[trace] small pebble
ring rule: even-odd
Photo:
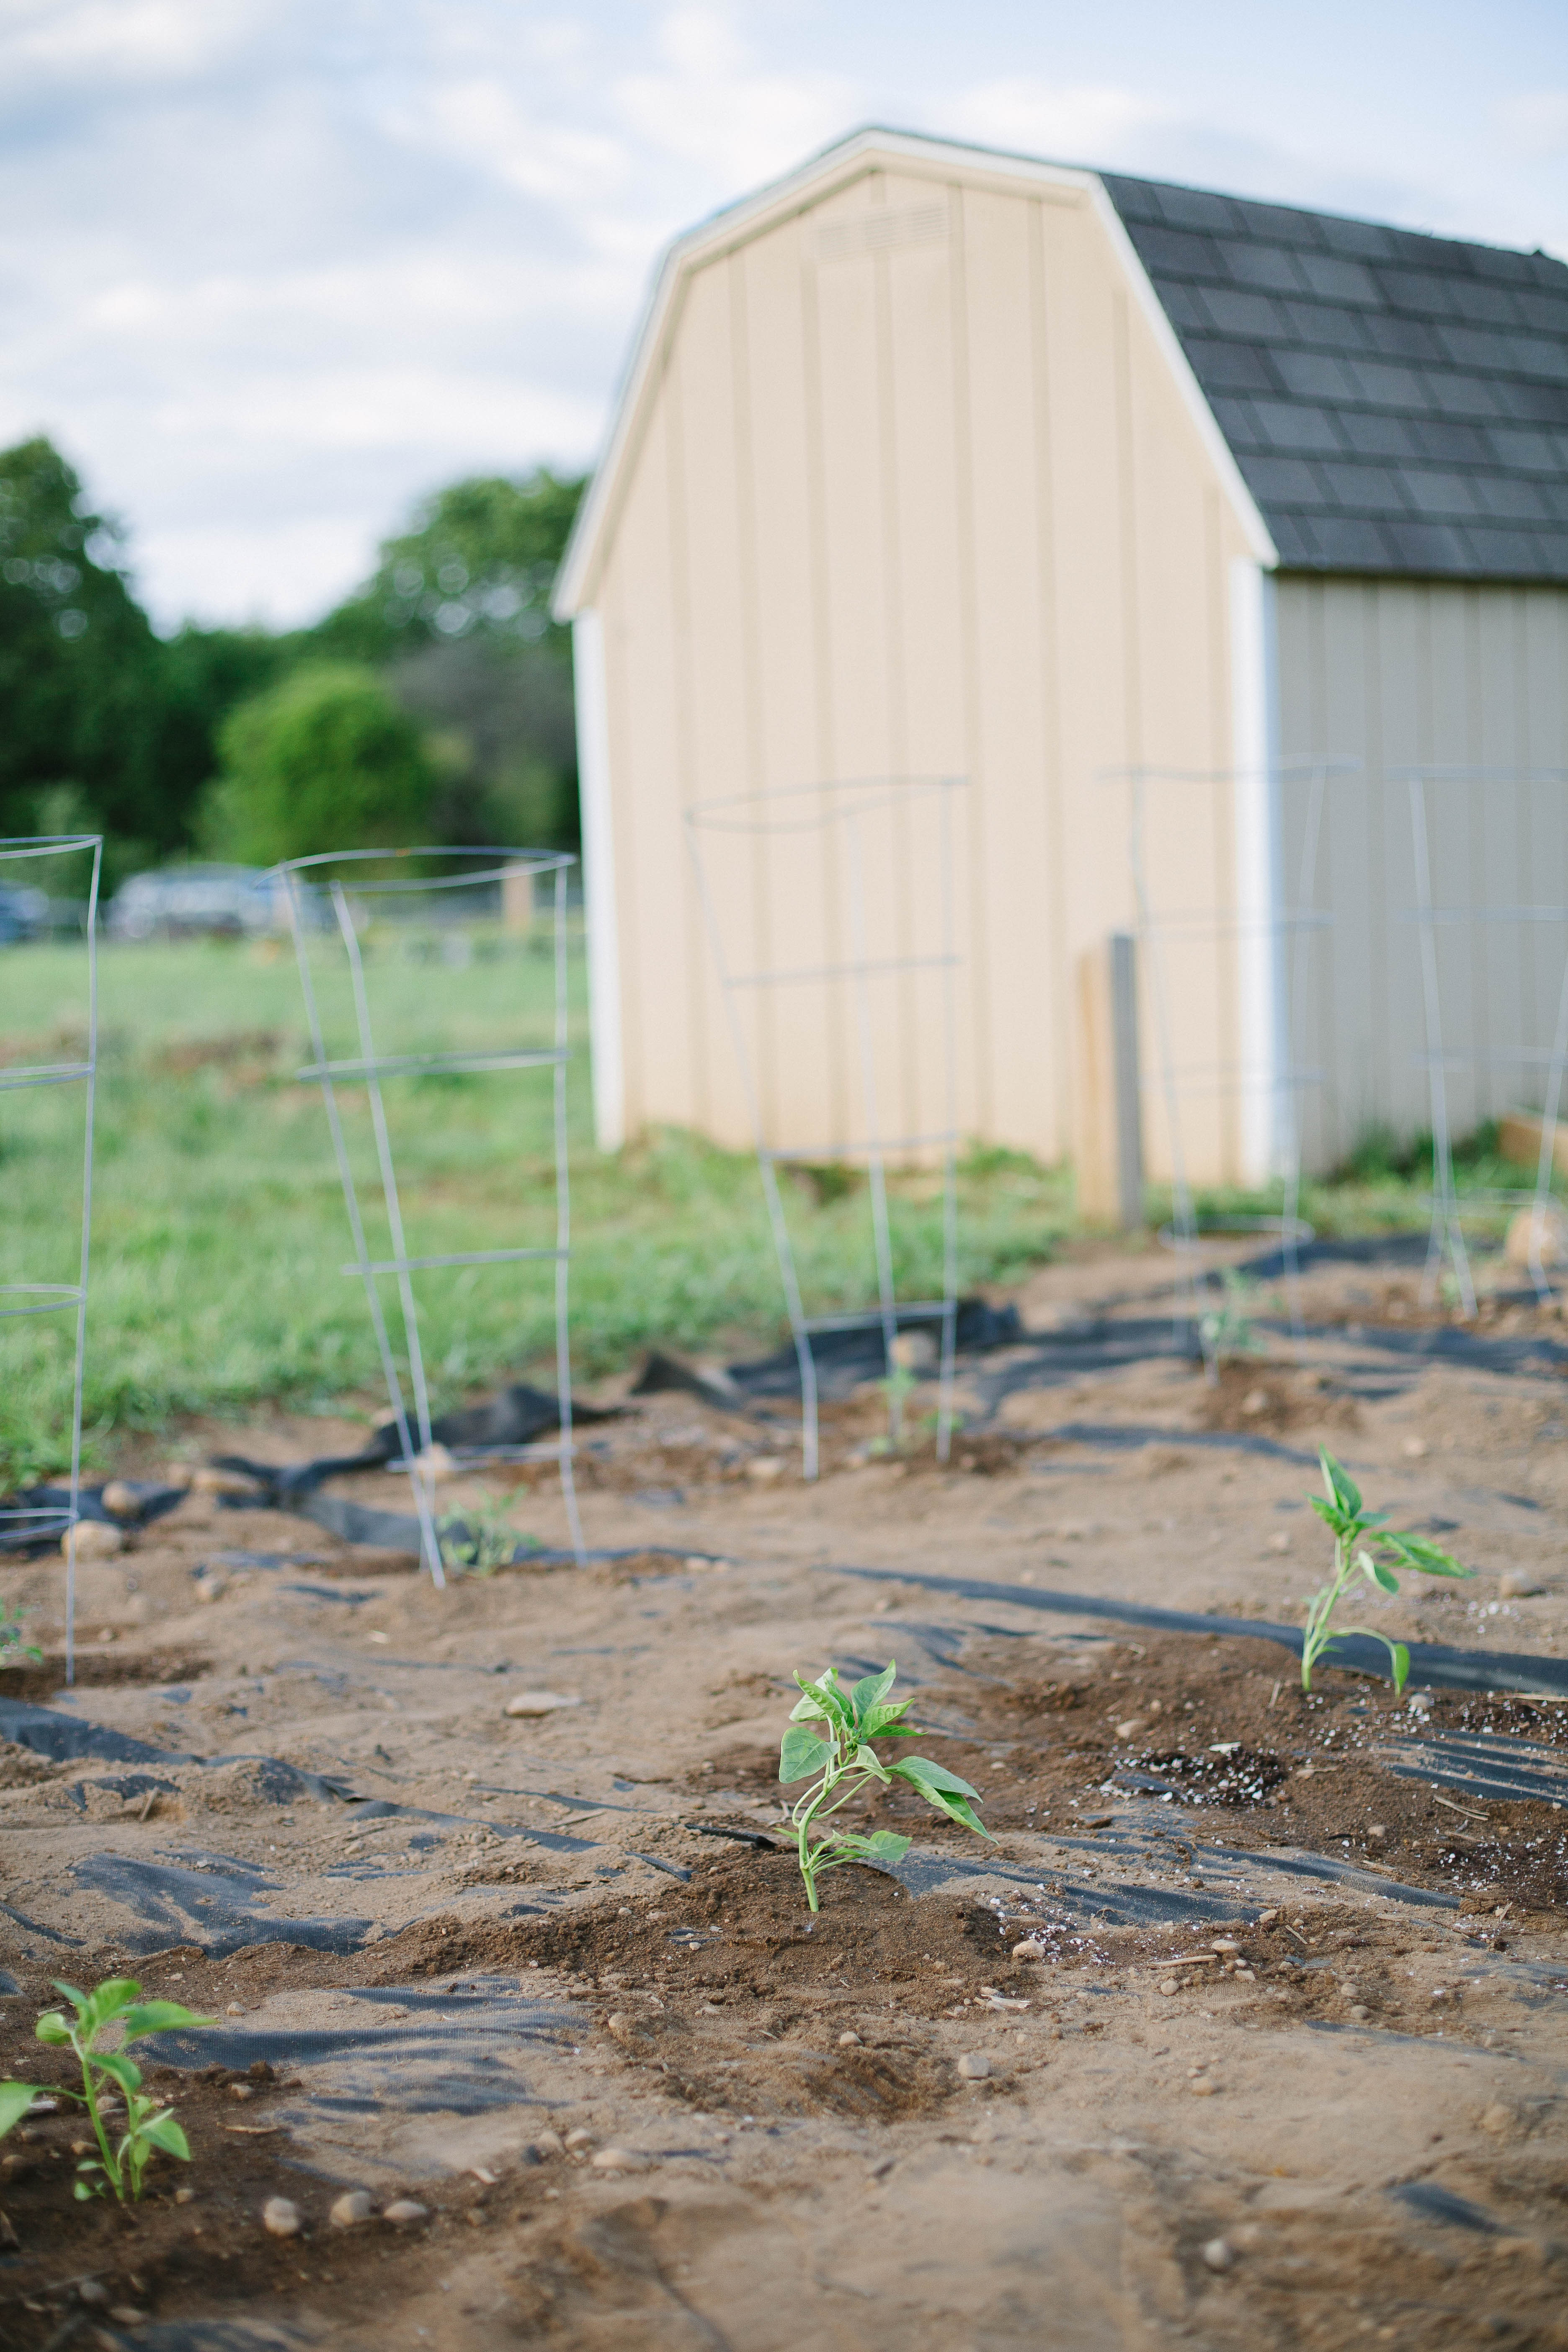
[[[1214,2083],[1205,2078],[1199,2078],[1192,2083],[1190,2087],[1194,2095],[1204,2097],[1214,2095],[1218,2088]]]
[[[371,2218],[374,2210],[373,2200],[369,2192],[362,2189],[342,2194],[332,2204],[329,2216],[331,2223],[338,2229],[347,2229],[359,2225]]]
[[[961,2056],[957,2063],[957,2072],[963,2079],[973,2081],[985,2079],[991,2074],[991,2062],[984,2053],[967,2053]]]
[[[565,2145],[561,2136],[552,2129],[547,2128],[537,2135],[531,2145],[542,2158],[559,2157],[564,2153]]]
[[[570,2153],[594,2147],[596,2136],[586,2126],[576,2126],[566,2134],[563,2144],[564,2149]]]
[[[399,2199],[392,2202],[384,2209],[383,2217],[387,2222],[399,2227],[413,2225],[428,2218],[428,2209],[417,2201],[410,2199]]]
[[[559,1710],[574,1706],[582,1703],[579,1696],[561,1694],[541,1689],[518,1692],[507,1703],[504,1713],[510,1717],[543,1717]]]
[[[1509,2108],[1494,2103],[1484,2111],[1479,2118],[1482,2128],[1492,2134],[1499,2135],[1506,2133],[1510,2127],[1512,2117]]]
[[[1506,1572],[1500,1578],[1499,1591],[1503,1599],[1511,1599],[1540,1596],[1545,1590],[1539,1579],[1526,1572],[1514,1570]]]
[[[1167,1996],[1173,1995],[1179,1990],[1179,1981],[1174,1978],[1167,1978],[1161,1980],[1158,1988],[1161,1994]]]
[[[78,2284],[77,2292],[79,2298],[82,2304],[91,2306],[102,2305],[108,2303],[108,2292],[99,2280],[93,2279],[84,2279]]]
[[[646,2168],[649,2159],[641,2153],[616,2147],[612,2147],[597,2151],[591,2159],[592,2168],[604,2173],[621,2173],[637,2171]]]
[[[855,2032],[847,2030],[838,2036],[838,2046],[843,2047],[860,2046],[861,2038]]]
[[[176,2204],[183,2205],[195,2201],[197,2192],[190,2186],[180,2186],[174,2189],[174,2200]]]
[[[145,2324],[148,2315],[133,2306],[124,2305],[111,2306],[109,2315],[111,2320],[121,2326],[138,2326]]]
[[[1231,2246],[1224,2237],[1217,2237],[1205,2243],[1202,2251],[1204,2263],[1212,2272],[1222,2273],[1228,2271],[1233,2265],[1235,2258]]]
[[[1036,1939],[1027,1937],[1012,1947],[1012,1957],[1015,1960],[1028,1961],[1038,1961],[1046,1957],[1045,1947]]]
[[[226,2014],[230,2016],[239,2016],[244,2014],[243,2005],[237,2003],[229,2003],[226,2008]]]
[[[1428,1450],[1426,1441],[1417,1437],[1412,1437],[1404,1441],[1403,1451],[1407,1458],[1417,1459],[1425,1457]]]
[[[100,1521],[85,1519],[78,1522],[75,1530],[75,1555],[79,1561],[112,1557],[123,1549],[126,1538],[120,1528]],[[72,1530],[68,1529],[59,1541],[61,1558],[70,1557]]]
[[[228,2085],[229,2095],[234,2099],[246,2102],[254,2096],[254,2087],[247,2083],[233,2083]]]
[[[268,2233],[280,2237],[289,2237],[299,2233],[301,2225],[299,2210],[291,2200],[275,2196],[268,2200],[263,2210],[262,2218],[263,2226]]]

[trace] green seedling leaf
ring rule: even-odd
[[[20,2122],[29,2111],[37,2094],[37,2086],[8,2080],[0,2084],[0,2137],[4,2137]]]
[[[900,1860],[910,1849],[911,1840],[907,1836],[887,1831],[877,1831],[866,1841],[868,1856],[879,1863],[889,1864]]]
[[[1320,1459],[1330,1500],[1344,1517],[1354,1518],[1362,1513],[1363,1505],[1361,1491],[1346,1471],[1324,1447],[1320,1446]]]
[[[974,1786],[925,1758],[910,1756],[890,1768],[893,1773],[910,1781],[924,1794],[935,1791],[950,1792],[978,1801],[981,1793]]]
[[[997,1842],[976,1814],[969,1800],[944,1791],[931,1798],[934,1805],[952,1819],[993,1843]]]
[[[815,1700],[822,1716],[845,1730],[851,1728],[852,1717],[848,1703],[837,1685],[837,1670],[829,1666],[815,1683],[808,1683],[796,1672],[795,1678],[807,1698]],[[797,1708],[796,1713],[804,1719],[813,1719],[803,1710]]]
[[[779,1780],[786,1785],[817,1775],[823,1770],[830,1753],[828,1743],[804,1724],[792,1723],[782,1739]]]
[[[129,2094],[139,2090],[142,2080],[141,2070],[134,2061],[119,2053],[94,2053],[94,2059],[97,2065],[115,2081]]]
[[[176,2002],[151,2001],[140,2003],[124,2011],[121,2019],[126,2041],[130,2042],[151,2034],[171,2031],[195,2030],[212,2026],[216,2021],[213,2018],[194,2013]]]
[[[62,2012],[51,2011],[40,2015],[36,2023],[35,2035],[39,2042],[49,2046],[63,2046],[70,2044],[71,2034]]]
[[[1403,1565],[1426,1574],[1455,1578],[1473,1578],[1477,1571],[1463,1565],[1429,1539],[1414,1534],[1391,1532],[1379,1538],[1384,1546],[1394,1553]]]
[[[138,2129],[140,2138],[152,2146],[183,2161],[190,2161],[190,2150],[185,2134],[171,2110],[166,2108],[140,2123]],[[126,2145],[131,2141],[128,2134]]]
[[[1357,1554],[1356,1564],[1369,1580],[1384,1591],[1395,1595],[1400,1589],[1397,1579],[1389,1567],[1375,1560],[1368,1551],[1363,1549]]]
[[[893,1661],[879,1675],[866,1676],[854,1685],[851,1694],[851,1703],[854,1721],[864,1736],[868,1736],[868,1719],[885,1699],[896,1678],[897,1667]]]

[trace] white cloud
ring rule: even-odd
[[[956,93],[949,118],[955,133],[1005,151],[1069,163],[1092,163],[1127,160],[1150,131],[1165,129],[1178,120],[1176,110],[1138,90],[1116,85],[1069,86],[1027,78],[1007,78],[975,85]]]
[[[1545,89],[1512,97],[1496,109],[1499,123],[1505,135],[1515,141],[1526,155],[1546,161],[1568,152],[1568,89]]]
[[[245,0],[10,0],[6,22],[0,22],[0,73],[10,82],[27,74],[160,80],[201,70],[234,50],[251,29],[258,11]]]
[[[662,19],[658,32],[663,64],[656,70],[621,76],[613,86],[613,100],[622,119],[658,152],[702,167],[732,194],[790,168],[847,128],[856,117],[853,85],[840,76],[817,69],[782,70],[760,65],[739,39],[728,8],[694,5],[676,7]]]

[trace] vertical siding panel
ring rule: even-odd
[[[1048,530],[1047,414],[1038,205],[976,191],[967,199],[969,364],[975,593],[976,704],[985,766],[971,789],[985,793],[983,842],[985,930],[973,946],[984,956],[993,1049],[992,1129],[1027,1138],[1047,1158],[1060,1154],[1060,924],[1048,912],[1060,888],[1047,729],[1056,725],[1052,632],[1043,604],[1042,530]]]
[[[1070,989],[1065,961],[1068,942],[1064,749],[1062,735],[1054,403],[1052,395],[1053,302],[1047,289],[1046,217],[1052,207],[1037,199],[1029,205],[1029,288],[1030,357],[1028,382],[1033,426],[1036,499],[1033,520],[1040,635],[1034,674],[1037,683],[1037,721],[1042,745],[1041,782],[1045,804],[1044,900],[1055,951],[1047,961],[1049,1067],[1038,1148],[1053,1161],[1066,1151],[1070,1115]],[[1037,1132],[1032,1121],[1019,1115],[1016,1131],[1027,1137]],[[1021,677],[1030,674],[1026,649],[1018,656]]]

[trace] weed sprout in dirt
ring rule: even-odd
[[[900,1860],[911,1840],[887,1830],[862,1835],[827,1827],[827,1818],[876,1782],[889,1787],[896,1778],[904,1780],[944,1815],[986,1838],[992,1837],[973,1809],[980,1792],[969,1783],[922,1757],[906,1757],[895,1765],[884,1765],[869,1744],[874,1739],[920,1736],[901,1720],[912,1701],[889,1702],[898,1668],[892,1662],[879,1674],[864,1677],[845,1692],[833,1667],[809,1684],[796,1672],[795,1678],[802,1692],[783,1738],[779,1774],[780,1783],[812,1782],[791,1811],[800,1867],[813,1914],[819,1909],[816,1881],[823,1871],[855,1862],[888,1864]]]
[[[1383,1643],[1388,1651],[1395,1694],[1403,1691],[1410,1665],[1407,1646],[1373,1629],[1358,1626],[1331,1627],[1333,1611],[1357,1575],[1385,1594],[1400,1591],[1394,1566],[1436,1576],[1465,1579],[1475,1574],[1426,1538],[1385,1528],[1386,1513],[1367,1511],[1356,1484],[1323,1446],[1319,1451],[1328,1498],[1310,1497],[1311,1507],[1335,1537],[1332,1577],[1310,1601],[1302,1651],[1301,1685],[1310,1692],[1313,1666],[1338,1634],[1361,1633]]]
[[[83,2090],[62,2089],[58,2094],[86,2107],[100,2155],[80,2161],[73,2193],[79,2201],[110,2191],[121,2202],[141,2200],[144,2171],[155,2150],[189,2162],[189,2143],[171,2107],[142,2093],[142,2070],[124,2053],[130,2042],[159,2032],[200,2029],[215,2022],[170,2001],[142,2001],[140,1985],[134,1979],[107,1979],[88,1995],[58,1979],[54,1985],[73,2005],[74,2021],[59,2010],[40,2015],[35,2029],[37,2040],[47,2046],[72,2049],[81,2066]],[[0,2137],[23,2119],[37,2096],[37,2085],[9,2081],[0,2084]],[[116,2147],[111,2142],[105,2119],[111,2084],[123,2095],[127,2126]],[[98,2048],[99,2036],[116,2027],[120,2032],[120,2046],[112,2052]]]

